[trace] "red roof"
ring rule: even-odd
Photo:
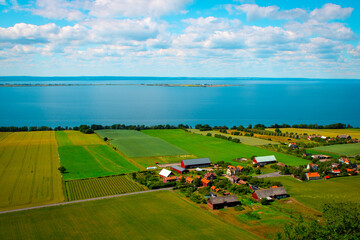
[[[307,173],[307,174],[309,178],[312,177],[319,177],[321,176],[317,173],[319,172],[310,172],[312,173]]]
[[[208,184],[210,181],[204,178],[200,181],[206,184]]]

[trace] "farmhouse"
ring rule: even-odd
[[[350,164],[349,158],[347,158],[341,157],[339,160],[340,163],[346,164]]]
[[[306,173],[306,177],[308,181],[312,180],[316,180],[320,179],[320,176],[318,172],[313,172],[311,173]]]
[[[309,163],[307,166],[307,169],[310,170],[316,170],[314,171],[318,170],[318,165],[313,163]]]
[[[331,167],[332,165],[332,168],[336,168],[340,165],[337,163],[332,163]]]
[[[337,138],[342,139],[346,139],[350,138],[351,140],[351,136],[344,134],[342,135],[338,135]]]
[[[175,165],[171,167],[171,169],[181,174],[185,173],[187,170],[186,169],[181,167],[177,165]]]
[[[193,178],[191,178],[187,177],[186,180],[186,182],[191,184],[192,182],[193,184]]]
[[[243,169],[243,167],[238,165],[239,166],[234,167],[234,166],[229,165],[227,171],[227,175],[230,176],[236,175],[236,174],[241,172]]]
[[[173,182],[177,181],[177,177],[175,176],[171,177],[164,177],[163,180],[164,183],[169,182]]]
[[[168,177],[173,173],[171,171],[166,169],[162,169],[159,174],[159,176],[163,178]]]
[[[210,209],[220,209],[226,207],[231,207],[236,206],[239,204],[239,200],[237,199],[236,195],[227,195],[229,196],[216,197],[212,197],[208,199],[208,203],[207,204]]]
[[[277,188],[272,188],[261,190],[256,190],[252,193],[252,197],[256,200],[260,200],[263,198],[267,198],[265,199],[271,200],[285,198],[289,196],[286,191],[284,187],[275,187]]]
[[[210,166],[211,162],[210,162],[209,158],[202,158],[200,159],[195,159],[183,160],[181,163],[181,167],[186,169],[193,168],[202,167],[206,167]]]
[[[212,180],[216,178],[216,173],[212,172],[209,172],[205,174],[204,177],[204,178],[208,180]]]
[[[274,155],[270,155],[272,156],[255,157],[253,160],[253,164],[257,164],[258,166],[262,166],[273,163],[277,163],[275,162],[277,161]]]
[[[240,180],[240,178],[236,176],[231,176],[229,179],[231,183],[235,184],[239,182]]]
[[[290,143],[289,142],[288,147],[294,149],[298,148],[297,144],[295,143]]]
[[[201,180],[201,182],[203,186],[203,187],[207,187],[210,186],[210,180],[208,180],[204,178]]]
[[[332,169],[331,172],[333,175],[337,175],[341,173],[341,171],[340,170]]]

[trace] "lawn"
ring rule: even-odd
[[[291,177],[287,177],[271,178],[272,181],[280,181],[284,186],[287,192],[294,198],[300,202],[308,206],[320,211],[323,203],[335,201],[337,202],[348,201],[360,202],[360,176],[350,176],[348,177],[335,178],[328,180],[317,180],[306,182],[301,182]]]
[[[254,155],[259,156],[275,155],[278,161],[282,162],[288,165],[306,165],[309,161],[297,157],[275,152],[265,149],[243,144],[234,143],[226,140],[204,136],[198,134],[186,132],[182,130],[144,130],[142,132],[154,137],[158,137],[191,153],[199,157],[209,157],[211,161],[215,162],[222,161],[226,161],[230,162],[234,159],[242,157],[249,158]],[[234,164],[243,164],[238,162],[234,162]]]
[[[58,155],[55,133],[51,131],[45,132],[18,132],[10,134],[0,142],[0,184],[1,188],[0,193],[0,210],[4,210],[34,206],[53,203],[62,202],[64,198],[62,187],[61,173],[56,169],[60,166]]]
[[[320,135],[328,137],[335,137],[338,135],[345,134],[349,135],[353,138],[357,138],[360,139],[360,131],[359,131],[356,129],[309,129],[289,128],[282,128],[280,129],[283,133],[287,132],[291,132],[301,134],[307,133],[309,135]],[[270,128],[266,130],[272,130],[274,131],[276,129],[272,129]]]
[[[152,137],[141,132],[133,130],[100,130],[95,132],[103,138],[106,137],[110,139],[110,143],[127,156],[132,158],[137,157],[165,156],[182,155],[186,155],[189,153],[182,149],[171,144],[161,139],[156,137]]]
[[[360,154],[360,143],[356,143],[352,144],[339,144],[327,146],[322,146],[314,148],[313,149],[322,151],[334,153],[339,155],[343,155],[350,156],[357,154]]]
[[[229,137],[231,136],[234,140],[236,138],[238,139],[243,143],[248,145],[257,146],[272,144],[278,144],[277,142],[261,139],[253,137],[243,136],[239,136],[223,133],[218,132],[220,131],[201,131],[197,129],[189,129],[189,131],[199,134],[204,135],[208,135],[206,134],[211,133],[213,137],[216,133],[217,134],[223,135]],[[270,139],[270,136],[269,137]]]
[[[63,174],[63,179],[68,180],[104,176],[112,175],[131,172],[140,170],[124,158],[109,146],[95,134],[84,134],[77,131],[56,131],[56,137],[59,147],[59,152],[61,163],[67,170],[67,173]]]
[[[4,214],[0,214],[0,239],[122,239],[224,239],[224,237],[231,239],[258,239],[253,235],[225,222],[219,218],[183,200],[174,193],[167,191],[133,195],[115,198],[47,208]]]

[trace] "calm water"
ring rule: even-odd
[[[196,79],[155,79],[97,78],[42,78],[0,77],[0,83],[150,83],[199,83],[222,84],[240,84],[244,86],[211,88],[169,87],[129,86],[81,86],[47,87],[18,87],[0,88],[0,126],[70,126],[74,126],[82,124],[100,124],[109,125],[117,123],[154,125],[159,124],[177,124],[181,123],[194,125],[198,123],[216,125],[244,125],[260,123],[266,124],[283,123],[310,123],[327,124],[341,122],[360,127],[360,101],[357,95],[360,91],[360,80],[340,80],[268,79],[224,79],[220,80]]]

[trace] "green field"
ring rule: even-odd
[[[54,132],[18,132],[9,134],[0,141],[0,210],[4,210],[34,206],[53,203],[62,202],[64,199],[61,176],[57,168],[60,166],[59,161],[56,141]]]
[[[141,132],[133,130],[100,130],[95,132],[100,135],[102,138],[107,137],[110,141],[112,145],[127,156],[132,158],[141,157],[161,156],[184,155],[189,154],[182,149],[171,144],[159,138],[149,136]]]
[[[47,208],[4,214],[0,214],[0,239],[122,239],[231,239],[258,239],[253,235],[225,222],[220,218],[209,213],[192,204],[185,201],[172,192],[165,191],[133,195],[115,198]]]
[[[339,155],[343,155],[350,156],[357,154],[360,154],[360,143],[356,143],[352,144],[341,144],[326,146],[322,146],[314,148],[316,150],[317,150],[334,153]]]
[[[301,182],[291,177],[287,177],[271,178],[272,181],[280,181],[284,186],[287,192],[294,198],[300,202],[308,206],[318,210],[321,210],[323,203],[335,201],[338,202],[345,201],[349,201],[360,202],[360,176],[351,176],[349,177],[334,178],[329,180],[317,180],[306,182]]]
[[[95,134],[84,134],[77,131],[56,131],[56,137],[59,147],[59,152],[61,163],[67,170],[67,173],[63,174],[63,179],[68,180],[95,177],[112,175],[131,172],[140,170],[120,155],[110,147]]]
[[[211,161],[215,162],[222,161],[226,161],[230,162],[234,159],[243,157],[248,158],[254,155],[259,156],[275,155],[278,161],[290,165],[306,165],[309,161],[297,157],[275,152],[269,151],[269,150],[248,145],[235,143],[221,139],[203,136],[198,134],[186,132],[182,130],[144,130],[143,132],[151,136],[158,137],[191,153],[199,157],[209,157]],[[236,164],[243,164],[238,162],[233,162]]]
[[[92,198],[127,193],[141,191],[145,190],[145,187],[144,187],[130,179],[127,175],[121,175],[119,176],[113,176],[97,178],[93,178],[77,180],[65,181],[65,192],[66,200],[69,201]]]
[[[231,137],[234,139],[238,139],[243,143],[248,145],[257,146],[272,144],[278,144],[277,142],[271,141],[253,137],[243,136],[239,136],[223,133],[218,132],[220,131],[201,131],[197,129],[189,129],[189,131],[199,134],[204,135],[208,135],[206,134],[211,133],[213,137],[216,134],[225,135],[223,136]]]

